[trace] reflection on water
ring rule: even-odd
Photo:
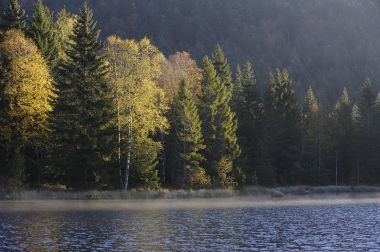
[[[141,251],[294,251],[365,251],[380,249],[380,204],[359,204],[358,205],[304,206],[271,207],[261,208],[189,209],[171,209],[104,211],[76,211],[6,212],[0,213],[0,251]]]

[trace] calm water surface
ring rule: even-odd
[[[171,209],[107,211],[36,211],[20,211],[0,212],[0,251],[380,251],[380,204],[361,204],[310,206],[304,206],[204,209]]]

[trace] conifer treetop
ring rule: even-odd
[[[2,19],[1,28],[3,32],[10,29],[17,29],[24,30],[25,28],[25,21],[26,19],[25,10],[21,8],[21,7],[18,0],[10,0],[9,4],[8,4],[6,9],[2,16]]]

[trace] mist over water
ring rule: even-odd
[[[364,204],[380,204],[380,195],[376,193],[362,194],[346,194],[336,195],[332,194],[301,197],[299,196],[289,196],[277,199],[263,196],[249,197],[204,198],[184,199],[160,199],[138,200],[28,200],[0,201],[0,212],[60,211],[110,211],[139,210],[160,210],[183,209],[197,209],[250,208],[271,207],[325,205]]]
[[[299,198],[272,200],[267,198],[206,199],[182,200],[124,201],[115,200],[105,201],[18,201],[0,202],[0,251],[87,251],[91,248],[110,251],[280,251],[364,251],[375,250],[380,247],[380,201],[378,197],[369,196],[356,198],[345,196],[341,197],[331,196],[323,198]]]

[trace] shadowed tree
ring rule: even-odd
[[[261,160],[258,169],[258,177],[259,183],[268,184],[289,184],[296,183],[298,179],[297,173],[300,169],[301,139],[301,113],[295,92],[293,88],[293,83],[287,71],[278,69],[270,74],[264,102],[264,122],[263,137],[260,144]]]
[[[25,27],[26,24],[25,19],[26,21],[25,11],[21,7],[18,0],[10,0],[10,1],[5,10],[5,11],[2,16],[1,24],[1,28],[2,32],[4,32],[10,29],[17,29],[24,30],[26,26]]]
[[[59,96],[54,118],[54,130],[56,138],[56,149],[53,162],[60,168],[60,173],[64,178],[66,182],[73,186],[89,188],[100,184],[102,175],[106,175],[110,152],[112,148],[112,131],[109,124],[114,117],[112,106],[112,91],[105,78],[109,70],[109,66],[102,53],[103,48],[98,38],[100,32],[95,30],[96,25],[92,18],[92,12],[86,2],[81,9],[72,34],[70,38],[71,42],[66,51],[67,59],[61,62],[58,68],[59,76],[58,80]]]
[[[30,26],[28,30],[28,33],[42,53],[47,61],[49,62],[52,68],[54,68],[59,58],[59,50],[57,32],[56,26],[52,20],[52,16],[48,8],[44,6],[42,0],[39,0],[34,10]]]

